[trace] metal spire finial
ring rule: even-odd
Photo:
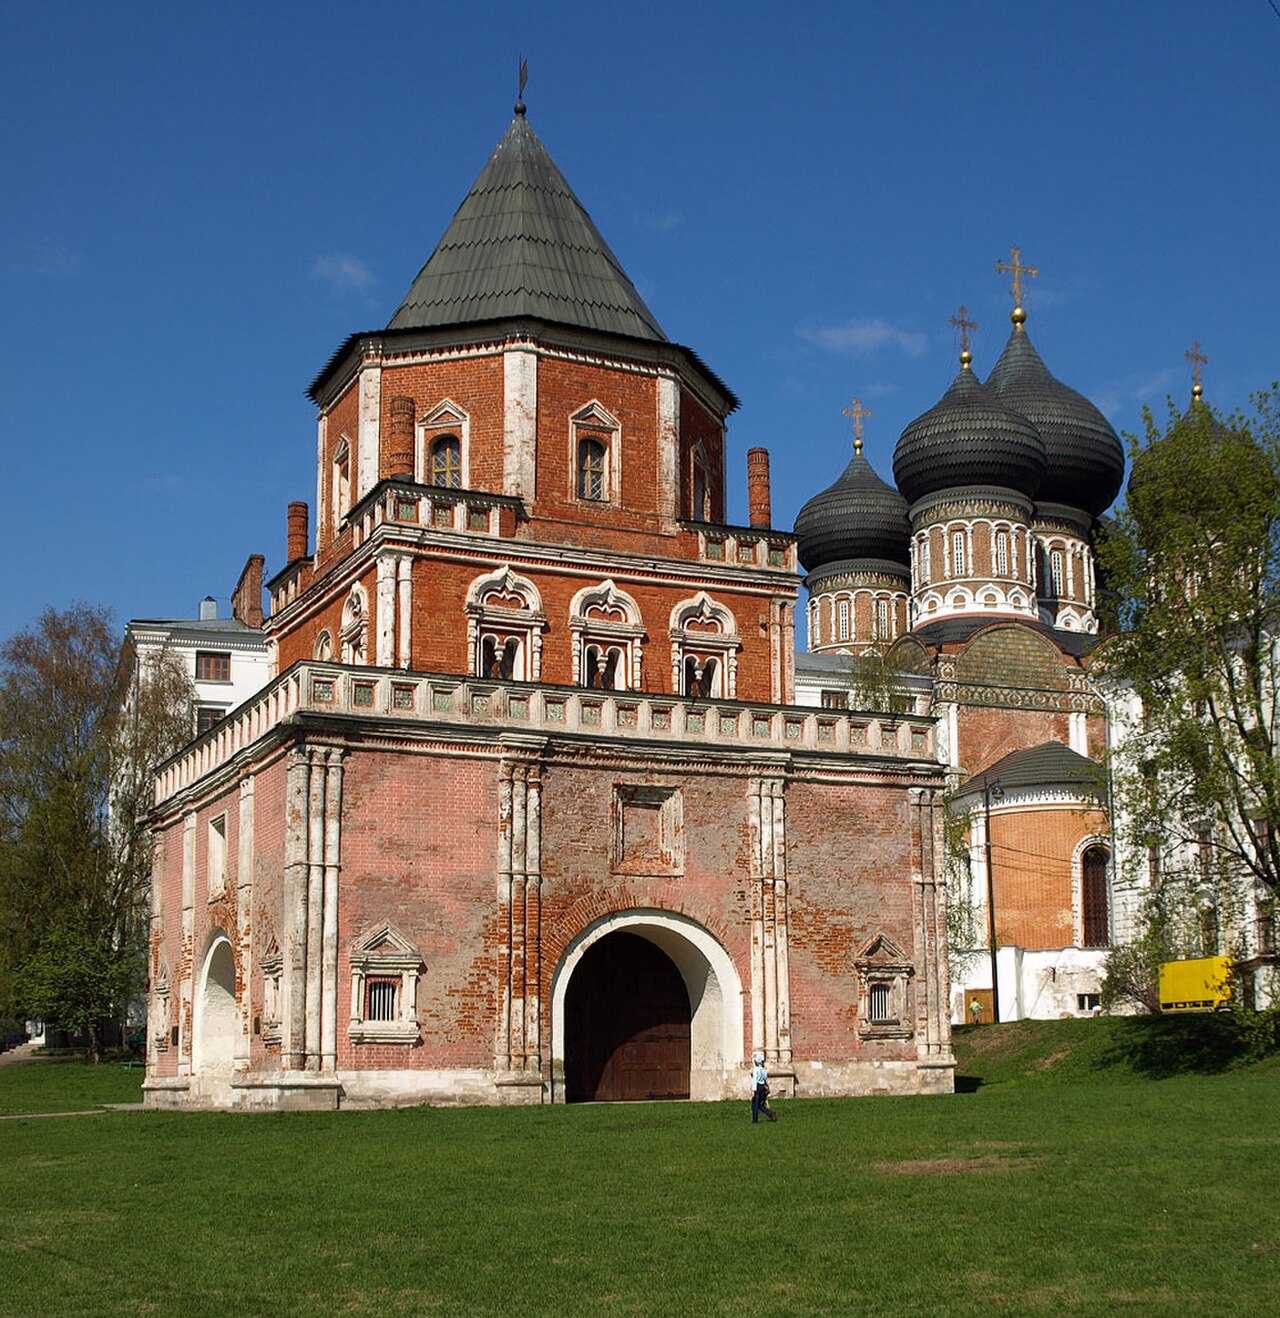
[[[523,117],[526,112],[523,96],[528,76],[528,61],[521,56],[518,75],[518,96],[514,109],[515,115]]]
[[[1204,354],[1198,341],[1195,341],[1191,350],[1184,352],[1185,358],[1193,363],[1193,376],[1192,397],[1194,401],[1201,401],[1203,390],[1201,376],[1201,367],[1209,362],[1209,358]]]
[[[978,324],[968,318],[967,308],[961,304],[958,310],[958,314],[950,318],[950,324],[960,330],[961,340],[961,346],[960,361],[963,368],[969,369],[972,359],[972,354],[969,349],[969,331],[979,328]]]
[[[855,455],[860,455],[863,447],[863,423],[865,419],[873,415],[873,410],[862,405],[860,398],[856,397],[852,400],[852,406],[843,410],[843,414],[851,418],[854,440]]]
[[[1022,277],[1036,278],[1039,272],[1037,268],[1022,264],[1021,259],[1021,249],[1015,245],[1010,248],[1011,262],[997,261],[994,267],[998,273],[1012,273],[1012,294],[1015,305],[1011,313],[1011,320],[1020,327],[1026,320],[1026,313],[1022,305]]]

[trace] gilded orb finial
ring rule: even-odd
[[[855,396],[850,407],[843,410],[843,414],[851,418],[854,440],[855,455],[861,455],[863,444],[863,421],[874,413],[872,409],[864,407],[859,398]]]
[[[1201,369],[1203,365],[1208,363],[1210,359],[1204,354],[1198,341],[1195,341],[1191,350],[1184,352],[1185,358],[1193,363],[1193,375],[1192,398],[1195,403],[1201,401],[1203,394],[1203,389],[1201,377]]]
[[[1012,274],[1011,291],[1014,303],[1010,318],[1014,325],[1020,327],[1026,322],[1026,312],[1022,305],[1022,276],[1030,278],[1038,277],[1038,268],[1023,264],[1021,260],[1021,249],[1014,245],[1010,249],[1011,261],[996,261],[995,270],[1000,273],[1008,273]]]

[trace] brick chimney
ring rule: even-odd
[[[293,502],[288,505],[287,536],[287,565],[307,557],[309,533],[308,520],[309,510],[306,502]]]
[[[748,473],[749,515],[750,525],[754,527],[769,527],[771,523],[771,500],[768,449],[761,447],[748,449],[747,457]]]
[[[391,399],[391,426],[387,465],[387,476],[392,477],[412,477],[414,473],[414,431],[415,409],[413,399],[406,397],[395,397]]]
[[[263,555],[255,554],[249,557],[231,596],[232,616],[249,627],[262,628],[264,617],[262,605],[263,581],[265,559]]]

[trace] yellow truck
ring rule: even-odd
[[[1159,965],[1159,991],[1161,1012],[1204,1012],[1225,1008],[1230,1002],[1232,991],[1233,962],[1230,957],[1221,956],[1165,962]]]

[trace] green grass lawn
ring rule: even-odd
[[[1105,1081],[987,1085],[950,1098],[783,1102],[778,1124],[751,1126],[746,1103],[416,1110],[364,1113],[254,1115],[132,1113],[0,1122],[0,1312],[19,1314],[589,1313],[780,1313],[1274,1312],[1280,1289],[1280,1066],[1265,1064],[1225,1073],[1143,1081],[1114,1066]],[[0,1096],[17,1080],[15,1067],[0,1070]]]
[[[38,1059],[0,1066],[0,1116],[34,1112],[60,1112],[92,1109],[106,1103],[136,1103],[142,1100],[141,1086],[144,1074],[141,1067],[124,1068],[117,1062],[103,1062],[95,1067],[78,1059],[49,1061]]]

